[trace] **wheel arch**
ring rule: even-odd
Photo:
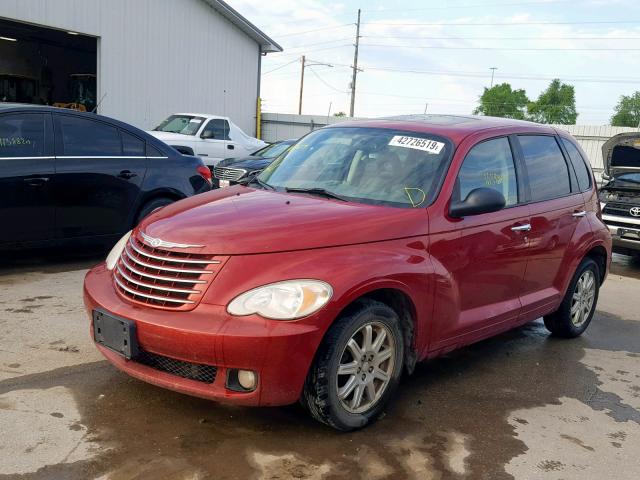
[[[607,250],[601,245],[595,245],[588,250],[584,256],[584,258],[589,258],[593,259],[596,263],[598,267],[600,276],[600,284],[602,284],[606,278],[608,255]]]
[[[160,198],[165,198],[169,199],[173,201],[177,201],[186,198],[186,196],[177,190],[164,188],[166,189],[157,189],[147,193],[142,197],[138,203],[137,207],[131,220],[133,224],[146,205],[150,202]]]
[[[373,300],[384,304],[393,310],[399,317],[405,345],[404,360],[404,365],[407,372],[412,373],[417,362],[417,353],[415,343],[415,334],[417,322],[417,309],[410,295],[404,290],[394,286],[376,286],[366,291],[362,292],[350,300],[348,304],[341,310],[335,318],[337,319],[357,308],[360,300]]]

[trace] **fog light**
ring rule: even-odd
[[[254,390],[256,387],[257,380],[255,372],[247,370],[238,370],[238,382],[243,389],[250,390]]]

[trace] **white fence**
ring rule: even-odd
[[[339,117],[316,115],[305,115],[270,113],[263,113],[262,118],[262,139],[269,142],[293,138],[299,138],[312,130],[336,123],[353,119],[348,117]],[[578,125],[553,125],[558,128],[567,131],[576,138],[586,153],[591,166],[599,177],[603,169],[602,146],[609,138],[620,133],[637,131],[633,128],[621,127]]]

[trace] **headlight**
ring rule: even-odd
[[[113,270],[115,267],[118,260],[131,236],[132,232],[133,231],[129,231],[117,242],[108,255],[106,259],[106,265],[109,270]]]
[[[253,314],[257,314],[270,319],[290,320],[306,316],[320,309],[329,301],[333,293],[330,284],[317,280],[288,280],[258,287],[242,294],[229,303],[227,310],[231,315],[242,316]]]

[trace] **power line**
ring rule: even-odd
[[[295,59],[291,61],[284,64],[282,64],[270,70],[263,72],[262,75],[265,75],[283,68],[294,63],[298,61],[298,59]]]
[[[351,47],[354,45],[350,44],[342,44],[340,45],[332,46],[321,48],[309,50],[309,52],[315,52],[335,49],[347,47]],[[275,59],[276,58],[281,58],[290,56],[294,55],[299,57],[302,52],[292,52],[294,53],[277,54],[273,54]]]
[[[574,37],[549,37],[545,36],[544,38],[538,37],[506,36],[441,36],[391,35],[362,35],[363,38],[384,38],[388,39],[437,40],[533,40],[537,41],[564,40],[592,40],[596,41],[619,40],[640,40],[640,36],[626,37],[607,37],[605,36],[591,37],[578,36]]]
[[[457,26],[461,27],[478,26],[514,26],[533,25],[537,26],[542,25],[577,25],[610,24],[635,24],[640,23],[640,20],[617,20],[601,21],[546,21],[524,22],[501,22],[479,23],[473,23],[469,22],[465,23],[409,23],[383,22],[366,22],[361,25],[384,26]]]
[[[315,77],[319,80],[325,85],[331,89],[339,93],[344,94],[349,93],[346,91],[344,91],[337,88],[333,86],[327,82],[322,78],[320,76],[313,68],[309,67],[308,67]]]
[[[435,49],[444,50],[478,50],[501,51],[561,51],[565,52],[569,51],[597,51],[601,52],[632,51],[640,51],[640,48],[580,48],[530,47],[532,48],[524,47],[482,47],[466,46],[456,47],[436,45],[402,45],[380,44],[372,44],[366,43],[362,46],[381,48],[398,48],[427,49],[431,50]]]
[[[294,32],[286,34],[278,35],[278,38],[287,37],[291,36],[302,35],[315,32],[336,29],[342,28],[353,25],[350,23],[346,23],[348,24],[342,24],[340,25],[323,27],[309,30],[303,31]]]
[[[532,80],[550,81],[559,78],[566,81],[578,82],[624,84],[628,83],[633,84],[640,83],[640,78],[622,77],[603,77],[575,76],[556,74],[552,76],[515,74],[509,73],[501,73],[500,78],[505,79]],[[489,74],[485,72],[444,71],[428,70],[402,69],[393,67],[379,66],[370,66],[364,65],[363,70],[384,71],[402,73],[441,76],[463,77],[474,78],[488,78]],[[332,62],[335,67],[352,67],[349,65]]]
[[[511,6],[517,7],[531,5],[544,5],[553,6],[559,4],[574,2],[574,0],[558,0],[552,1],[544,0],[540,1],[511,2],[491,3],[461,4],[457,5],[434,6],[428,7],[405,9],[407,8],[402,8],[402,12],[412,11],[433,10],[442,10],[468,8],[482,8],[500,6],[506,7]],[[390,8],[380,8],[370,13],[375,14],[381,12],[386,12],[392,10],[397,12],[399,8],[395,7]]]

